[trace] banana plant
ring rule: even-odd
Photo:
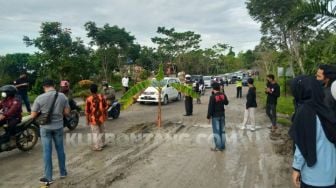
[[[155,79],[150,80],[146,80],[138,83],[132,87],[121,97],[120,102],[122,105],[122,109],[124,110],[131,106],[134,102],[134,98],[133,97],[137,95],[143,91],[148,87],[152,85],[157,89],[158,93],[158,103],[157,122],[157,126],[161,128],[162,120],[162,102],[161,104],[162,96],[162,90],[165,85],[164,82],[164,73],[162,64],[160,64],[159,68],[158,73],[155,77]],[[182,93],[193,98],[195,98],[199,97],[199,94],[193,91],[192,87],[190,87],[181,83],[174,83],[170,85],[181,93]]]

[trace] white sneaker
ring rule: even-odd
[[[256,129],[254,127],[251,127],[250,129],[253,133]]]

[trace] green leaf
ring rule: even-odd
[[[146,80],[139,83],[138,83],[131,88],[121,97],[120,102],[122,104],[122,108],[123,110],[128,108],[129,106],[133,104],[133,97],[150,86],[152,81],[148,80]]]
[[[164,75],[163,66],[162,64],[159,65],[159,69],[158,73],[155,78],[157,79],[155,80],[162,81],[164,79]]]
[[[199,96],[199,94],[197,92],[193,91],[192,87],[188,86],[178,83],[172,83],[171,86],[180,92],[188,96],[191,96],[193,98],[198,98]]]

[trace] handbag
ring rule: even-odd
[[[56,100],[58,96],[58,93],[57,90],[53,100],[52,104],[48,112],[46,113],[42,113],[41,111],[38,117],[37,117],[35,121],[40,125],[45,125],[51,123],[51,114],[52,114],[55,103]]]

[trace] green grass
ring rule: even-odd
[[[35,99],[36,99],[38,95],[30,93],[28,93],[28,94],[29,101],[32,105]]]
[[[284,94],[284,90],[283,92],[282,86],[280,86],[281,94],[281,95],[278,99],[277,108],[277,112],[283,114],[285,114],[290,116],[294,113],[293,97],[288,94],[287,95],[286,97]],[[255,81],[255,85],[257,89],[257,98],[259,106],[264,107],[265,107],[266,103],[266,97],[267,97],[264,91],[265,91],[265,82],[259,81]]]
[[[290,120],[291,119],[285,118],[278,118],[277,121],[279,124],[286,126],[291,126],[292,124]]]
[[[114,88],[116,92],[121,91],[123,88],[121,83],[119,82],[115,82],[111,84],[113,88]]]

